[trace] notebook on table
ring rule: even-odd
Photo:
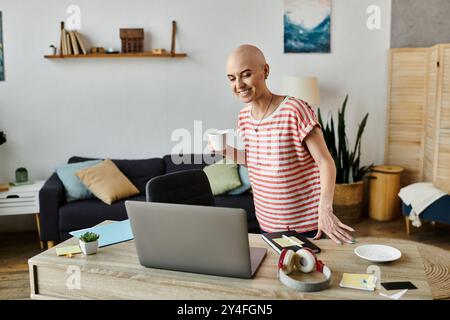
[[[130,224],[130,221],[128,219],[121,221],[115,221],[110,223],[98,225],[93,227],[75,231],[69,232],[69,234],[77,238],[78,238],[83,234],[87,232],[92,232],[96,233],[101,236],[98,240],[99,247],[103,247],[133,239],[133,236]]]
[[[279,253],[281,253],[282,249],[288,249],[296,251],[304,247],[310,249],[316,253],[320,253],[321,249],[314,244],[305,237],[294,231],[283,231],[279,232],[268,233],[262,234],[262,238],[274,249]],[[290,243],[290,241],[284,238],[283,235],[289,237],[293,237],[299,240],[299,244],[302,243],[301,245],[294,245]]]

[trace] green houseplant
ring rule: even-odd
[[[325,125],[319,108],[318,116],[326,144],[334,160],[336,168],[336,184],[333,202],[333,208],[336,215],[345,223],[349,224],[358,222],[361,218],[362,214],[363,192],[363,184],[362,179],[369,171],[372,165],[366,166],[361,166],[360,160],[361,150],[361,140],[368,119],[369,113],[366,114],[359,125],[355,143],[352,150],[347,137],[346,130],[345,114],[348,98],[347,94],[342,106],[338,112],[337,135],[333,118],[331,116],[329,121]]]
[[[87,232],[85,233],[79,237],[79,241],[80,247],[82,251],[85,255],[95,254],[97,252],[98,248],[98,240],[100,236],[98,234],[91,232]]]

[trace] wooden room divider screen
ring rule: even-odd
[[[450,44],[441,44],[428,48],[406,48],[390,49],[389,56],[388,104],[387,111],[387,129],[385,151],[385,163],[399,165],[405,168],[402,178],[402,185],[423,181],[433,182],[433,184],[450,194]]]

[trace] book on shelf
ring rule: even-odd
[[[308,248],[316,253],[320,253],[321,249],[314,244],[309,240],[295,231],[289,230],[290,231],[285,231],[269,233],[262,234],[262,238],[274,249],[279,253],[281,253],[282,249],[290,249],[296,251],[304,247]],[[295,245],[291,243],[288,239],[284,238],[283,235],[287,237],[295,237],[293,240],[299,243],[299,245]]]
[[[70,38],[73,51],[73,54],[78,55],[79,53],[79,51],[77,41],[75,36],[74,31],[68,31]]]
[[[72,55],[87,54],[86,46],[82,38],[80,33],[75,30],[66,30],[65,28],[61,28],[60,54],[65,55]]]
[[[70,37],[69,33],[66,30],[66,37],[67,53],[68,55],[72,55],[73,53]]]
[[[80,33],[75,30],[73,32],[77,41],[82,54],[87,54],[86,46],[85,46]]]

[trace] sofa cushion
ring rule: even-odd
[[[152,178],[164,174],[164,164],[163,159],[159,158],[152,158],[148,159],[128,160],[126,159],[122,160],[112,159],[121,172],[138,188],[140,194],[145,195],[145,189],[146,183]],[[79,162],[89,160],[97,160],[93,158],[87,158],[75,156],[70,158],[68,162],[71,163]]]
[[[203,170],[206,174],[208,179],[214,196],[221,195],[239,187],[242,185],[239,175],[238,168],[238,164],[228,164],[222,163],[222,160],[217,163],[210,165],[206,166]]]
[[[78,170],[90,167],[97,164],[101,162],[101,160],[93,160],[89,161],[85,161],[76,163],[67,164],[60,166],[56,169],[56,173],[63,184],[66,192],[66,200],[71,201],[79,199],[85,199],[93,197],[92,193],[88,189],[75,174]]]
[[[245,166],[241,165],[237,165],[234,161],[228,158],[214,162],[216,163],[214,164],[235,164],[238,166],[238,170],[239,176],[241,183],[238,187],[226,193],[229,195],[238,195],[242,194],[251,189],[251,184],[249,178],[248,170]],[[207,166],[203,169],[206,170]]]
[[[139,194],[139,191],[121,171],[117,167],[109,158],[100,163],[91,167],[80,170],[76,172],[77,176],[90,191],[98,198],[107,204],[111,205],[113,202],[131,197]]]
[[[60,207],[59,212],[59,229],[63,231],[73,231],[94,226],[106,220],[112,220],[119,221],[127,219],[126,209],[124,204],[125,200],[116,202],[111,205],[107,205],[98,199],[88,199],[84,200],[80,200],[67,203]],[[145,195],[139,195],[126,200],[145,201]]]
[[[201,170],[207,165],[212,164],[224,158],[217,154],[213,156],[212,155],[192,154],[187,154],[183,155],[164,155],[163,159],[165,167],[165,173],[178,172],[176,171],[196,169]]]

